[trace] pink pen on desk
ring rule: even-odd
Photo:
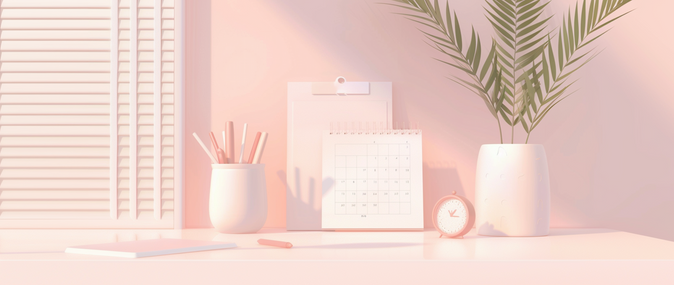
[[[276,247],[287,248],[291,248],[294,246],[289,242],[279,241],[264,239],[259,239],[258,242],[259,244],[264,245],[272,246]]]

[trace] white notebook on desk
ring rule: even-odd
[[[286,181],[287,185],[286,198],[286,226],[288,230],[318,230],[322,229],[321,222],[322,177],[321,166],[322,131],[330,128],[330,122],[383,122],[385,127],[390,127],[392,115],[392,82],[346,82],[343,90],[336,90],[331,82],[288,82],[288,120]]]
[[[177,239],[151,239],[149,240],[142,240],[99,244],[68,247],[65,252],[70,253],[107,256],[129,258],[137,258],[173,254],[201,251],[232,248],[236,247],[236,243]]]
[[[422,135],[420,130],[338,131],[324,131],[323,138],[322,170],[323,174],[322,223],[323,229],[423,229],[423,200]]]

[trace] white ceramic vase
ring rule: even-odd
[[[209,214],[211,222],[218,232],[235,234],[256,232],[263,227],[267,216],[267,195],[264,164],[213,164],[209,201]]]
[[[546,154],[542,145],[530,144],[489,144],[481,146],[477,163],[475,192],[476,226],[479,235],[496,236],[540,236],[547,235],[549,231],[550,215],[550,192],[548,168]]]

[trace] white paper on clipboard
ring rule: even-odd
[[[286,226],[288,230],[321,230],[322,180],[322,135],[324,130],[329,130],[333,122],[342,122],[352,128],[352,124],[383,124],[383,128],[389,128],[392,121],[392,82],[347,82],[339,87],[340,95],[334,94],[317,94],[331,92],[330,86],[331,82],[288,82],[288,104],[287,121],[288,129],[287,140],[286,197]]]

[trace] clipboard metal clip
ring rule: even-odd
[[[346,96],[347,94],[345,88],[341,88],[339,87],[343,87],[346,82],[346,79],[342,76],[338,76],[340,77],[337,77],[334,83],[336,89],[336,95]]]
[[[334,82],[316,82],[312,83],[312,95],[336,95],[340,96],[353,95],[370,95],[370,82],[349,82],[342,76],[338,76]]]

